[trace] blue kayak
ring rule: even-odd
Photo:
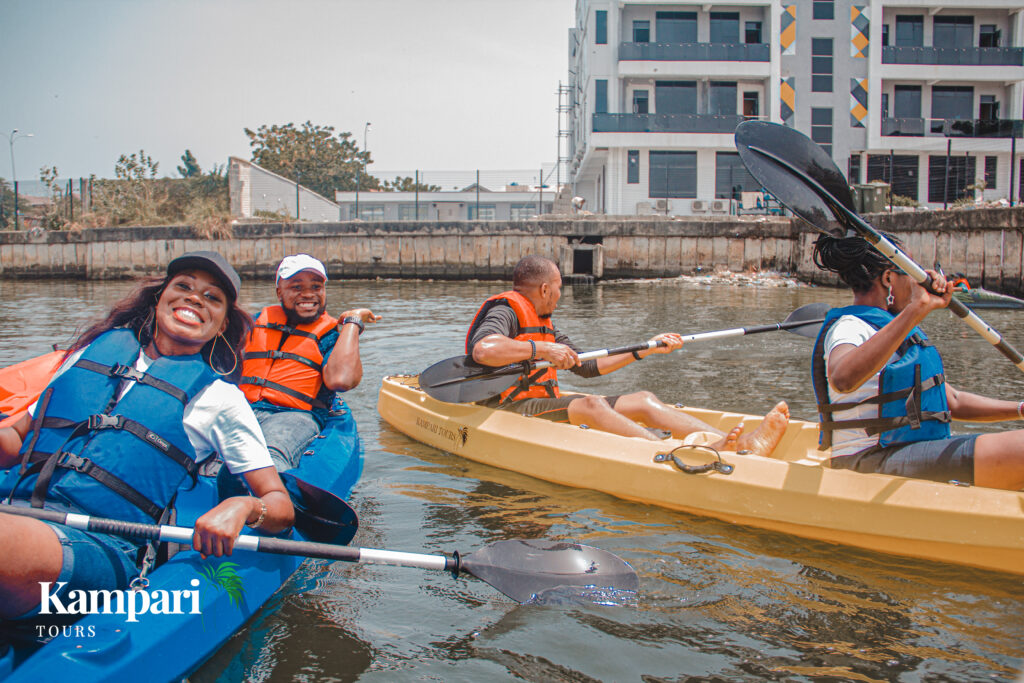
[[[151,573],[148,591],[154,602],[164,595],[164,608],[137,613],[131,623],[127,613],[90,613],[73,622],[56,614],[51,622],[44,614],[34,621],[28,636],[42,636],[43,645],[16,639],[6,646],[0,642],[0,681],[12,683],[66,679],[79,683],[113,680],[162,681],[181,680],[201,665],[277,591],[297,569],[304,558],[238,551],[229,557],[202,559],[199,554],[185,547]],[[363,452],[354,419],[344,402],[339,400],[321,435],[310,445],[298,468],[289,471],[297,478],[346,499],[362,473]],[[218,503],[216,477],[203,477],[195,488],[178,492],[177,525],[188,526]],[[296,530],[291,537],[311,541]]]

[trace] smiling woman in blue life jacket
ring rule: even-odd
[[[290,527],[295,512],[268,454],[258,423],[238,386],[220,379],[234,373],[252,319],[236,304],[239,279],[233,268],[215,252],[192,252],[171,261],[165,278],[149,280],[116,305],[108,316],[80,335],[38,402],[12,428],[0,429],[0,476],[0,496],[12,503],[150,523],[162,523],[168,519],[178,487],[197,476],[198,464],[219,454],[232,472],[243,475],[253,495],[230,497],[196,520],[192,546],[204,555],[230,554],[235,539],[245,525],[275,534]],[[40,582],[67,582],[61,590],[124,589],[137,574],[148,569],[154,556],[128,541],[0,512],[0,617],[9,618],[32,612],[40,600]]]
[[[821,421],[822,448],[832,446],[832,467],[942,481],[957,481],[981,486],[1019,490],[1024,487],[1024,430],[957,436],[950,434],[950,421],[992,422],[1024,419],[1024,402],[997,400],[955,389],[945,381],[941,356],[918,326],[931,311],[947,307],[954,291],[943,275],[930,270],[938,296],[924,289],[860,237],[839,239],[823,235],[815,244],[814,259],[819,268],[837,273],[854,291],[853,305],[829,311],[815,346],[812,373]]]

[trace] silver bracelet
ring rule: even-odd
[[[1020,401],[1018,404],[1017,410],[1019,418],[1019,419],[1024,420],[1024,401]]]
[[[267,505],[261,497],[256,497],[261,506],[261,510],[257,519],[252,523],[246,522],[246,526],[255,529],[257,529],[261,527],[265,519],[268,509]]]

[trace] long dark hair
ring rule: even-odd
[[[893,268],[893,263],[867,241],[859,237],[838,238],[822,234],[814,243],[813,259],[819,269],[835,272],[854,292],[862,294],[870,291],[874,283],[885,271]],[[885,235],[894,244],[899,245],[900,241],[892,235]]]
[[[143,349],[153,341],[155,330],[155,310],[157,302],[173,276],[142,279],[128,295],[115,303],[105,318],[94,323],[85,329],[69,347],[66,356],[88,345],[103,333],[116,328],[124,328],[132,330]],[[204,345],[200,352],[203,358],[218,374],[222,374],[226,380],[236,382],[241,375],[242,355],[245,343],[253,326],[253,321],[249,313],[239,307],[236,300],[229,300],[226,316],[227,324],[220,341],[215,337]]]

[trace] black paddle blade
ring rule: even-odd
[[[834,215],[845,228],[847,222],[842,211],[829,206],[834,203],[853,212],[852,194],[845,178],[825,151],[801,132],[787,126],[759,121],[745,121],[738,126],[735,133],[735,143],[741,159],[753,177],[769,192],[796,215],[817,229],[837,237],[844,237],[846,231],[831,224]]]
[[[805,325],[784,328],[789,332],[812,339],[816,339],[824,318],[831,307],[824,303],[817,302],[805,305],[793,311],[786,319],[783,324],[791,324],[805,322]]]
[[[516,601],[523,603],[544,592],[559,587],[573,586],[636,592],[639,587],[638,577],[630,565],[613,553],[593,547],[569,542],[541,540],[511,540],[495,542],[461,559],[461,568]]]
[[[437,400],[452,403],[467,403],[479,401],[498,395],[513,385],[517,380],[520,373],[508,374],[495,374],[496,369],[479,365],[466,355],[443,360],[429,367],[419,375],[419,385],[428,395]]]
[[[356,513],[345,501],[331,493],[307,483],[286,471],[279,475],[292,501],[295,512],[295,528],[310,540],[320,543],[339,544],[344,545],[350,542],[358,530],[358,519]]]

